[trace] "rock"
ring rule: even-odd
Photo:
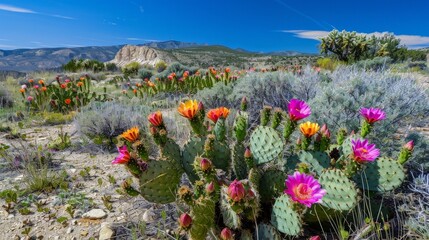
[[[122,67],[131,62],[137,62],[141,64],[141,65],[146,64],[150,65],[155,66],[157,62],[166,57],[160,52],[153,48],[145,46],[135,46],[127,45],[118,51],[115,57],[111,62],[115,63],[117,65]]]
[[[68,234],[72,233],[73,231],[74,230],[70,227],[69,227],[66,232]]]
[[[82,216],[83,218],[92,219],[101,219],[106,217],[107,216],[107,212],[106,214],[102,209],[93,209],[88,212],[84,213]]]
[[[77,223],[77,220],[72,220],[71,223],[73,225],[77,225],[78,221]]]
[[[9,214],[8,217],[8,219],[11,219],[15,217],[14,214]]]
[[[19,181],[23,179],[23,175],[20,175],[14,178],[15,181]]]
[[[53,240],[59,240],[60,237],[59,236],[55,236],[54,235]]]
[[[86,236],[88,235],[88,231],[84,230],[80,232],[80,235],[85,237]]]
[[[114,234],[114,231],[111,229],[110,224],[106,224],[108,225],[105,225],[100,228],[99,235],[99,240],[107,240],[112,238]]]
[[[154,220],[155,215],[151,209],[149,209],[145,211],[143,215],[143,221],[147,222],[147,223],[155,221]]]
[[[74,218],[78,218],[78,217],[82,216],[83,212],[82,210],[78,209],[77,211],[76,209],[73,215]]]

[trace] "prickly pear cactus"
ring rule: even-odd
[[[359,187],[372,191],[384,192],[393,190],[401,185],[405,178],[405,171],[402,165],[392,159],[383,157],[378,159],[371,163],[367,163],[363,171],[357,174],[353,178]]]
[[[251,135],[250,140],[250,146],[253,156],[257,165],[271,161],[276,160],[283,151],[284,145],[282,140],[277,132],[272,127],[266,127],[260,126],[255,129]]]
[[[301,219],[299,214],[293,210],[293,204],[287,195],[282,195],[278,198],[277,198],[273,207],[271,218],[271,224],[279,231],[288,235],[295,236],[299,235],[302,229]]]
[[[175,161],[180,164],[181,160],[181,153],[179,145],[176,144],[173,140],[169,139],[168,139],[164,146],[161,149],[162,156],[167,159],[169,159]]]
[[[236,139],[237,142],[242,142],[245,140],[246,136],[248,121],[248,117],[247,113],[243,112],[240,112],[235,119],[234,124],[234,135]]]
[[[355,184],[350,180],[347,177],[343,172],[337,169],[332,169],[324,172],[320,175],[319,182],[321,184],[322,188],[326,190],[326,194],[323,198],[321,204],[326,207],[337,210],[349,210],[356,206],[358,199],[358,193],[356,189]]]
[[[196,137],[192,137],[186,145],[185,144],[184,150],[182,154],[182,165],[185,172],[190,180],[190,181],[194,182],[199,179],[198,178],[197,174],[195,173],[193,165],[195,158],[196,157],[202,155],[204,152],[204,147],[205,139]]]
[[[234,173],[237,179],[240,180],[247,178],[248,173],[248,169],[244,156],[245,148],[243,144],[239,143],[235,143],[233,147],[232,154],[232,165]]]
[[[264,172],[261,176],[259,184],[259,192],[261,197],[261,201],[264,202],[270,202],[272,201],[284,191],[285,185],[286,174],[283,172],[279,170],[275,169],[271,169]]]
[[[189,232],[192,239],[197,240],[205,240],[208,233],[215,225],[215,202],[208,198],[204,198],[196,201],[192,207],[191,214],[193,220],[191,228]]]
[[[221,190],[220,204],[220,208],[223,219],[224,224],[228,227],[232,229],[237,229],[241,228],[242,222],[239,215],[231,208],[231,206],[228,201],[227,191],[228,187],[222,187]]]
[[[329,168],[330,166],[330,158],[327,154],[323,152],[313,151],[301,151],[298,155],[300,162],[305,163],[308,165],[310,171],[314,172],[318,175],[321,175],[323,170]]]
[[[140,191],[142,196],[148,201],[158,203],[168,203],[173,202],[177,199],[175,194],[177,191],[181,176],[183,172],[181,166],[177,163],[173,161],[165,161],[161,160],[159,161],[152,161],[148,162],[148,166],[147,170],[143,172],[140,176]]]
[[[258,236],[256,236],[256,231],[255,234],[255,239],[274,240],[280,240],[282,239],[279,233],[278,232],[272,225],[263,223],[258,225]]]

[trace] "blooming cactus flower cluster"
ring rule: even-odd
[[[313,176],[298,172],[295,172],[293,175],[289,175],[285,182],[286,188],[284,193],[289,195],[293,201],[297,202],[306,206],[310,207],[315,203],[321,203],[323,197],[326,193],[326,191],[322,189],[320,184]]]

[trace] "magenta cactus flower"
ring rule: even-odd
[[[240,181],[234,180],[230,185],[227,192],[230,199],[235,202],[238,202],[245,197],[245,190],[243,185]]]
[[[313,176],[302,173],[296,171],[293,175],[289,175],[285,182],[286,188],[284,193],[290,196],[292,200],[308,207],[315,203],[321,203],[323,197],[326,193],[326,190],[322,189],[320,183]]]
[[[130,153],[128,151],[127,146],[123,145],[125,146],[118,147],[119,156],[115,158],[116,159],[112,161],[112,164],[127,164],[129,162],[130,158]]]
[[[28,96],[27,99],[28,103],[29,102],[33,101],[34,98],[32,96]]]
[[[376,108],[361,108],[360,113],[369,124],[372,124],[378,121],[382,120],[386,118],[385,112],[380,109]]]
[[[293,121],[298,121],[307,117],[311,114],[311,109],[307,104],[306,102],[296,99],[291,99],[288,105],[288,110],[290,119]]]
[[[351,140],[352,143],[353,159],[359,163],[371,162],[375,160],[380,154],[380,153],[379,149],[375,148],[375,144],[369,144],[367,139],[361,140],[359,139],[355,140]]]
[[[180,227],[184,228],[185,229],[189,228],[192,223],[192,219],[190,215],[186,213],[182,213],[180,217],[179,218],[179,223]]]

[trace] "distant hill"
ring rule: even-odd
[[[153,42],[137,45],[138,46],[145,46],[155,51],[142,51],[145,52],[154,52],[159,55],[159,59],[167,62],[176,61],[189,65],[202,67],[223,65],[221,66],[234,65],[241,67],[252,66],[256,64],[261,66],[281,61],[284,57],[306,55],[301,53],[290,51],[266,53],[258,53],[247,51],[243,49],[233,49],[223,46],[181,42],[179,41],[167,41],[163,42]],[[146,61],[145,56],[133,56],[129,58],[122,58],[117,61],[114,60],[119,53],[122,57],[128,54],[120,53],[120,51],[125,45],[118,45],[116,46],[105,46],[66,48],[17,49],[15,50],[0,50],[0,70],[18,71],[23,72],[57,69],[72,59],[92,59],[104,62],[108,61],[119,62],[123,65],[130,59],[136,58],[142,63]]]

